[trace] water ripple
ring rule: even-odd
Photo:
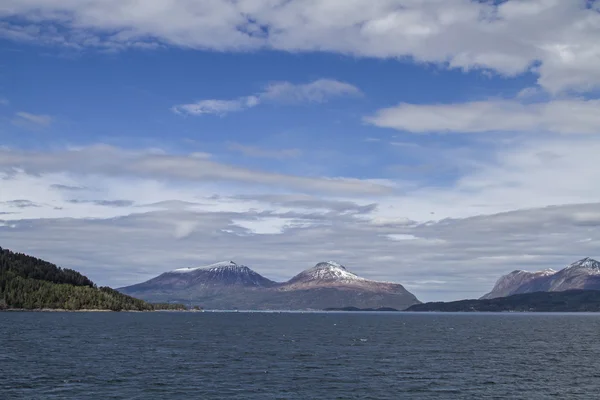
[[[540,399],[551,398],[594,399],[600,388],[600,343],[597,339],[600,326],[600,315],[497,315],[387,314],[185,313],[0,313],[0,395],[2,399],[289,399],[461,399],[504,398]]]

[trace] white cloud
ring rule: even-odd
[[[546,132],[566,134],[577,133],[600,134],[600,100],[588,100],[570,99],[568,100],[556,100],[540,103],[523,103],[512,100],[497,100],[448,104],[419,105],[402,103],[396,106],[379,110],[372,116],[365,118],[366,122],[374,125],[417,133],[442,132],[474,133],[481,132]]]
[[[274,82],[269,84],[261,94],[260,98],[264,100],[280,101],[285,102],[314,102],[318,103],[323,102],[333,97],[346,96],[353,96],[360,95],[361,91],[356,87],[350,84],[330,79],[320,79],[306,84],[293,84],[289,82]]]
[[[251,108],[268,101],[295,103],[308,102],[323,102],[333,97],[356,95],[361,93],[359,89],[354,86],[347,83],[329,79],[321,79],[305,84],[293,84],[289,82],[276,82],[268,84],[263,91],[254,95],[242,97],[232,100],[218,100],[214,99],[202,100],[193,103],[177,105],[172,108],[173,111],[180,114],[198,115],[207,114],[213,114],[222,116],[231,112],[241,111],[245,109]]]
[[[482,68],[513,76],[530,70],[539,75],[538,83],[551,92],[567,90],[587,91],[600,85],[600,17],[597,4],[582,0],[512,0],[503,2],[460,0],[382,0],[378,2],[322,0],[247,0],[234,2],[216,1],[189,2],[184,0],[163,1],[111,0],[4,0],[0,6],[0,16],[19,18],[0,25],[0,35],[15,40],[27,40],[78,48],[91,47],[120,49],[132,46],[151,47],[166,45],[222,51],[242,51],[268,49],[291,51],[317,51],[334,52],[364,57],[401,58],[409,57],[418,62],[428,62],[466,70]]]
[[[212,114],[222,116],[228,113],[238,111],[258,105],[259,101],[255,96],[248,96],[250,97],[245,97],[234,100],[216,100],[212,99],[199,101],[194,103],[177,105],[172,108],[173,111],[179,114],[199,115],[206,114]]]
[[[279,234],[283,233],[285,229],[293,226],[297,226],[298,222],[302,223],[302,220],[276,217],[262,217],[264,218],[246,219],[233,219],[232,221],[235,225],[248,230],[249,233],[261,235],[275,234]],[[308,224],[309,226],[313,224]]]
[[[29,173],[48,173],[67,172],[83,174],[99,174],[109,176],[125,176],[164,180],[176,180],[192,182],[234,182],[246,184],[297,189],[316,192],[368,194],[390,194],[394,187],[370,181],[350,178],[331,178],[288,175],[272,172],[251,170],[210,160],[203,156],[199,157],[194,153],[189,155],[173,155],[156,152],[132,152],[109,146],[99,145],[77,149],[49,152],[33,152],[0,148],[0,169],[20,168]]]
[[[406,188],[402,196],[376,199],[371,197],[371,202],[378,203],[378,208],[370,215],[384,221],[391,218],[408,218],[419,221],[436,220],[447,218],[465,218],[480,215],[486,215],[514,210],[595,202],[600,198],[600,170],[597,166],[596,155],[600,150],[600,137],[596,136],[551,136],[521,140],[502,145],[492,152],[486,151],[484,158],[477,154],[477,147],[470,152],[457,152],[452,155],[454,165],[463,165],[456,180],[439,185],[417,185],[412,189],[407,185],[399,185]],[[449,150],[426,147],[427,151],[436,151],[430,157],[445,156]]]
[[[26,112],[17,112],[14,122],[18,124],[24,122],[34,124],[39,126],[46,127],[50,125],[53,121],[52,117],[48,115],[38,114],[34,114]]]
[[[396,224],[403,220],[422,221],[469,217],[519,209],[597,201],[600,196],[600,171],[597,167],[597,156],[600,152],[600,137],[594,136],[546,136],[506,143],[482,154],[477,147],[468,151],[443,148],[410,149],[410,153],[427,151],[429,159],[441,161],[440,168],[458,165],[456,179],[438,186],[407,182],[402,178],[396,181],[385,181],[299,176],[252,170],[217,162],[211,159],[137,151],[133,152],[105,146],[93,146],[75,150],[36,152],[0,149],[0,172],[6,170],[0,195],[0,201],[45,199],[43,203],[51,203],[51,199],[74,198],[89,200],[131,200],[137,205],[175,200],[199,202],[192,194],[196,190],[202,196],[218,195],[223,198],[199,201],[211,205],[207,210],[214,210],[215,201],[221,207],[229,204],[231,211],[243,211],[253,207],[260,209],[266,204],[277,205],[278,210],[292,210],[298,208],[317,209],[324,201],[323,196],[330,196],[350,203],[335,203],[335,210],[352,214],[357,211],[351,204],[363,203],[368,220],[381,226],[389,222]],[[106,197],[94,187],[102,182],[113,189]],[[36,176],[53,177],[42,190],[42,183],[35,183]],[[130,207],[113,207],[115,212],[132,212]],[[23,170],[18,179],[12,179],[14,168]],[[90,207],[97,205],[89,203],[77,206]],[[234,199],[233,203],[227,201],[228,196]],[[390,163],[398,162],[391,156]]]
[[[387,235],[387,239],[388,238],[395,241],[410,240],[415,240],[419,239],[415,236],[411,234],[391,234]]]
[[[0,105],[4,106],[8,106],[10,104],[9,100],[3,97],[0,97]]]

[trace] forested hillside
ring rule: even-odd
[[[176,304],[152,304],[123,294],[108,287],[97,287],[91,280],[74,270],[61,268],[51,263],[24,254],[16,253],[0,247],[0,309],[61,309],[72,310],[91,309],[120,311],[125,310],[131,310],[146,311],[160,309],[183,309],[184,305]]]

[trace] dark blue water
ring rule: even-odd
[[[520,398],[525,399],[565,398],[598,398],[600,394],[600,315],[480,314],[358,314],[336,313],[325,314],[211,313],[0,313],[0,399],[7,399],[412,399]]]

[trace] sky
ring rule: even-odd
[[[283,281],[321,261],[335,260],[365,278],[401,283],[424,302],[478,297],[489,291],[500,276],[514,270],[559,269],[583,257],[600,257],[600,46],[600,0],[377,0],[66,0],[3,0],[0,4],[0,246],[39,257],[83,273],[99,284],[120,287],[144,281],[166,271],[230,260],[247,265],[268,278]]]

